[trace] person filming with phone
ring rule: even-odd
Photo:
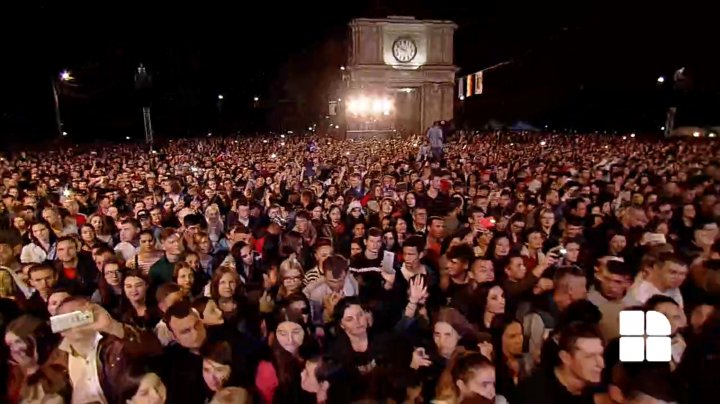
[[[66,367],[73,388],[72,403],[112,403],[117,402],[119,392],[115,389],[123,380],[130,359],[146,358],[162,354],[161,344],[152,333],[141,331],[113,319],[109,313],[99,305],[93,304],[83,297],[70,297],[60,304],[57,310],[58,315],[51,318],[51,326],[55,332],[59,332],[62,340],[53,354],[53,363],[58,363]]]

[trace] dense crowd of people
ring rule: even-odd
[[[0,330],[4,333],[2,403],[368,403],[711,403],[714,382],[720,379],[720,244],[718,240],[720,173],[717,143],[688,139],[670,140],[620,136],[499,133],[465,136],[447,142],[435,127],[424,137],[349,140],[280,136],[178,140],[154,151],[127,145],[87,147],[14,155],[0,160]],[[660,311],[670,323],[671,358],[670,362],[619,362],[620,310]]]

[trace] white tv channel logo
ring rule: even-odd
[[[619,349],[621,362],[669,362],[671,358],[671,326],[665,315],[656,311],[640,311],[629,310],[621,311],[619,316],[620,324],[620,340]]]

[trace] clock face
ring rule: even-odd
[[[412,39],[405,37],[400,37],[393,42],[392,49],[392,53],[395,59],[399,62],[403,63],[407,63],[413,60],[417,53],[417,47],[415,43]]]

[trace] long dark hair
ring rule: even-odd
[[[28,314],[25,314],[10,322],[6,329],[5,333],[11,332],[26,343],[27,349],[26,353],[29,357],[33,357],[37,351],[37,361],[39,365],[44,364],[47,360],[59,341],[57,335],[53,334],[47,323],[38,318]]]
[[[142,380],[146,374],[151,373],[151,371],[147,366],[143,360],[134,360],[129,363],[118,387],[119,403],[126,403],[136,395]]]
[[[280,345],[275,337],[271,345],[271,358],[277,374],[280,385],[288,385],[299,380],[300,374],[303,368],[302,360],[286,350]],[[300,325],[304,332],[303,341],[298,351],[298,355],[307,348],[303,348],[313,343],[313,339],[309,332],[301,314],[283,309],[280,309],[276,315],[272,328],[274,332],[281,323],[287,321],[296,323]]]
[[[124,289],[124,283],[127,278],[134,277],[140,278],[145,282],[147,287],[145,300],[146,304],[146,318],[150,312],[151,305],[149,303],[149,298],[148,294],[150,282],[140,269],[132,269],[127,271],[122,278],[122,290],[120,304],[118,311],[123,322],[133,323],[137,313],[129,300],[125,294]]]
[[[33,236],[32,227],[35,225],[40,224],[44,225],[47,229],[49,233],[49,244],[51,246],[57,242],[57,237],[49,223],[45,219],[40,218],[30,224],[28,228],[29,230],[29,235],[32,242],[43,249],[42,245],[34,235]]]

